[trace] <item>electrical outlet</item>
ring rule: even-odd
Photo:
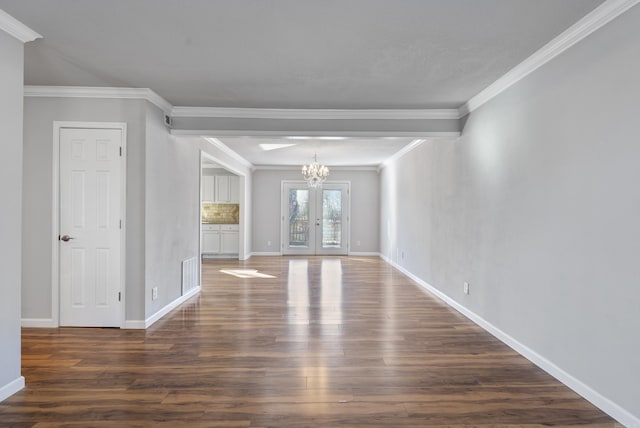
[[[357,247],[361,246],[361,241],[357,240],[359,241],[356,241],[356,246],[359,246]]]
[[[267,246],[269,246],[270,247],[272,243],[272,241],[267,241]]]
[[[470,291],[469,284],[468,282],[464,282],[463,286],[463,290],[464,294],[469,295]]]
[[[403,252],[402,250],[401,255],[402,260],[404,260],[404,250]]]
[[[153,287],[152,290],[152,300],[156,300],[158,297],[158,287]]]

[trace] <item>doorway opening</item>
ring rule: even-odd
[[[282,184],[282,255],[347,255],[349,250],[350,188],[350,182],[325,182],[321,187],[311,188],[304,182],[284,182]]]
[[[201,151],[200,218],[201,227],[200,248],[201,260],[212,258],[224,258],[241,259],[243,253],[242,238],[243,234],[241,228],[243,224],[241,216],[243,208],[242,201],[244,197],[244,177],[231,170],[212,157]]]

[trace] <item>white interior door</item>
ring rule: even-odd
[[[122,129],[88,129],[60,128],[59,199],[59,234],[60,326],[90,326],[113,327],[120,326],[121,314],[120,290],[121,278],[121,195],[122,165],[121,150],[123,138]]]
[[[282,234],[283,254],[288,255],[348,255],[349,209],[349,183],[324,183],[322,187],[310,188],[303,182],[288,182],[283,184],[282,204],[283,220]]]

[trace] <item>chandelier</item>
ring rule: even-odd
[[[324,165],[320,165],[317,161],[317,154],[314,154],[314,160],[311,164],[302,166],[302,174],[309,187],[313,187],[314,188],[322,185],[322,184],[326,179],[329,175],[329,169]]]

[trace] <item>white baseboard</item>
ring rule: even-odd
[[[349,252],[349,256],[372,256],[379,257],[381,256],[380,253],[376,252]]]
[[[52,319],[43,319],[25,318],[21,318],[21,326],[28,328],[57,328],[58,326],[56,322]]]
[[[146,329],[148,328],[164,316],[193,296],[200,292],[201,288],[202,287],[198,286],[188,291],[186,294],[179,297],[143,321],[127,321],[125,324],[125,328],[129,328]]]
[[[202,254],[201,257],[203,259],[239,259],[239,255],[237,254]]]
[[[250,257],[255,256],[279,256],[283,255],[279,252],[252,252],[251,254],[250,252]]]
[[[25,387],[25,380],[23,376],[20,377],[0,388],[0,402],[4,400],[17,392],[21,390]]]
[[[459,312],[507,345],[565,385],[600,409],[627,427],[640,427],[640,419],[622,407],[596,391],[522,343],[442,292],[383,255],[380,255],[382,259],[410,278],[423,288]]]
[[[146,327],[145,320],[126,320],[124,326],[121,328],[126,329],[145,329]]]

